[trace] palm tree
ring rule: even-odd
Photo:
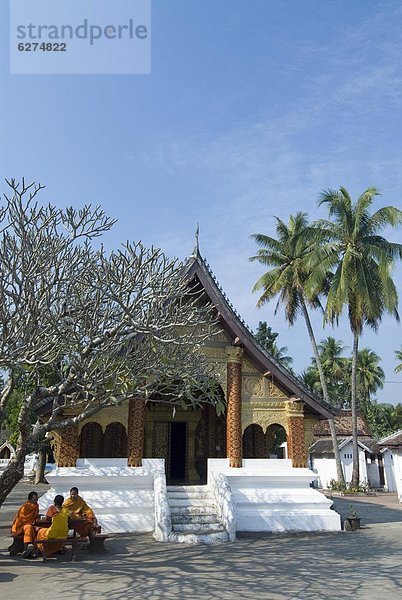
[[[353,335],[353,344],[351,378],[351,399],[353,438],[353,461],[352,486],[357,487],[359,483],[359,464],[358,459],[356,393],[357,389],[357,362],[360,336],[365,325],[377,330],[384,313],[388,313],[399,319],[397,310],[398,300],[397,292],[391,274],[395,260],[402,257],[402,245],[389,242],[379,234],[387,226],[396,227],[402,223],[402,211],[392,206],[383,207],[372,214],[370,210],[374,199],[378,194],[377,188],[369,188],[353,203],[349,194],[343,186],[338,190],[323,190],[318,204],[328,206],[330,220],[320,220],[315,225],[315,249],[311,252],[306,264],[312,273],[307,284],[308,293],[314,294],[314,290],[320,290],[330,271],[333,273],[325,311],[325,321],[333,324],[337,322],[344,308],[347,308],[350,327]]]
[[[391,415],[393,431],[394,430],[398,430],[402,429],[402,404],[398,403],[397,405],[393,407],[392,412],[392,417]]]
[[[251,261],[258,261],[265,266],[273,267],[262,275],[253,288],[254,292],[263,290],[257,304],[258,308],[278,296],[275,315],[282,304],[284,308],[286,318],[290,325],[294,324],[298,314],[302,313],[307,327],[318,369],[325,402],[330,403],[326,382],[313,329],[309,314],[308,307],[317,308],[321,307],[318,293],[307,295],[305,287],[306,280],[310,274],[303,265],[303,261],[306,254],[310,249],[310,243],[305,235],[308,225],[308,217],[306,213],[299,212],[294,216],[290,216],[288,226],[280,219],[276,217],[276,227],[277,239],[261,234],[255,234],[251,236],[261,248],[256,255],[250,258]],[[338,480],[344,483],[344,476],[341,464],[333,417],[329,421],[337,469]],[[320,292],[325,288],[325,280],[323,280]],[[306,239],[306,244],[300,243],[302,239]]]
[[[358,352],[357,363],[357,387],[359,391],[360,401],[360,407],[366,415],[372,397],[378,389],[382,389],[384,385],[385,375],[383,369],[379,366],[380,358],[375,352],[367,348],[363,348]]]
[[[256,339],[271,355],[275,359],[288,369],[290,369],[293,362],[293,358],[287,355],[288,349],[286,346],[280,348],[277,344],[278,333],[273,331],[271,327],[267,325],[267,321],[259,321],[257,329],[254,335]]]
[[[395,353],[395,355],[398,361],[401,361],[395,368],[394,370],[397,374],[398,373],[402,371],[402,348],[400,350],[396,350]]]
[[[323,371],[327,386],[329,398],[332,405],[338,408],[345,408],[346,401],[348,394],[348,359],[343,356],[344,346],[341,340],[328,336],[326,339],[322,340],[318,346],[319,353]],[[307,385],[317,393],[322,395],[322,388],[315,358],[313,356],[312,363],[306,370],[303,375]]]

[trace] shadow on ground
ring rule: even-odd
[[[254,598],[272,600],[362,599],[369,600],[384,596],[389,600],[399,599],[401,586],[400,564],[402,529],[402,511],[380,506],[379,521],[375,517],[377,509],[375,505],[359,501],[358,510],[366,510],[368,527],[354,533],[253,534],[240,533],[236,542],[211,546],[195,546],[156,543],[150,534],[115,535],[106,543],[109,551],[106,556],[94,557],[81,550],[80,562],[72,563],[65,557],[53,562],[27,561],[10,557],[5,552],[7,538],[1,537],[0,573],[4,596],[11,599],[26,596],[27,589],[32,599],[47,597],[81,600],[124,600],[128,598],[165,599]],[[334,503],[344,514],[348,511],[350,499],[338,498]]]

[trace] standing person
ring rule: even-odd
[[[11,531],[13,536],[24,535],[23,543],[24,543],[22,558],[29,558],[32,554],[32,550],[28,549],[29,544],[33,544],[35,537],[35,530],[34,525],[39,515],[38,496],[37,492],[31,491],[28,495],[28,500],[19,509],[16,514],[13,522]]]
[[[98,531],[98,525],[97,520],[93,511],[79,495],[79,491],[77,487],[73,487],[70,491],[70,498],[64,502],[63,507],[69,510],[72,518],[82,519],[82,523],[76,523],[74,526],[75,531],[82,537],[90,536],[94,533]]]
[[[57,495],[54,499],[54,505],[49,508],[46,515],[47,517],[51,516],[52,522],[51,526],[48,528],[40,528],[37,534],[37,541],[48,539],[67,538],[69,529],[68,525],[69,511],[63,507],[64,499],[63,495]],[[50,544],[46,544],[46,548],[45,552],[47,557],[61,551],[64,547],[63,542],[54,542]],[[43,545],[38,544],[38,549],[43,552]]]

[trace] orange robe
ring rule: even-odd
[[[48,509],[46,515],[46,519],[51,520],[58,512],[55,506],[53,505],[51,505]]]
[[[35,538],[35,531],[34,526],[39,514],[39,508],[38,504],[27,501],[21,506],[16,515],[13,522],[11,531],[13,536],[24,535],[24,544],[33,542]]]
[[[95,515],[93,511],[79,495],[75,501],[69,498],[64,502],[63,507],[69,510],[72,518],[79,519],[83,517],[86,519],[79,523],[75,523],[74,528],[77,533],[82,537],[85,537],[93,533],[95,527],[94,523]]]
[[[38,541],[45,539],[66,538],[68,535],[68,521],[69,515],[68,511],[64,509],[60,512],[57,511],[55,507],[49,507],[55,510],[50,511],[49,509],[46,516],[48,516],[50,512],[54,513],[52,519],[52,525],[48,528],[40,528],[36,536]],[[64,546],[63,542],[53,542],[55,543],[47,544],[45,550],[46,556],[50,556],[61,550]],[[41,552],[43,551],[43,545],[38,544],[38,547]]]

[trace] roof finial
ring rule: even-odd
[[[196,224],[195,237],[195,244],[192,256],[197,257],[200,255],[199,248],[199,223]]]

